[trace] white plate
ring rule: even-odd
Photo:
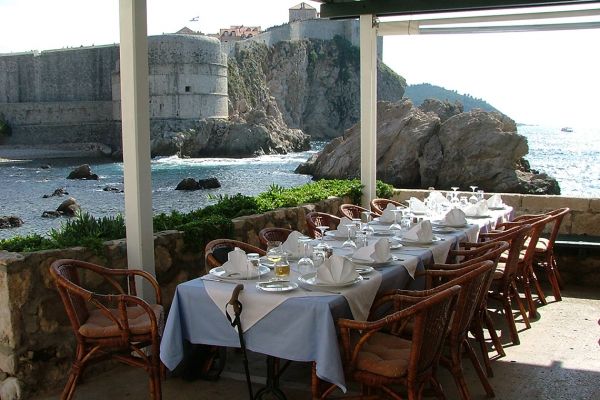
[[[352,257],[348,257],[349,260],[353,263],[358,265],[367,266],[380,266],[388,264],[396,260],[393,256],[390,256],[390,257],[387,261],[383,262],[376,262],[372,260],[357,259]]]
[[[353,285],[363,280],[362,276],[359,275],[354,279],[348,282],[342,283],[338,283],[334,284],[319,282],[316,281],[316,273],[309,273],[298,277],[298,281],[305,284],[317,287],[333,287],[331,288],[340,287],[345,287]]]
[[[385,237],[394,236],[400,230],[374,230],[376,231],[372,234],[375,236],[381,236]]]
[[[379,217],[376,217],[372,219],[373,224],[380,225],[386,225],[388,226],[394,223],[394,221],[386,222],[381,221]]]
[[[433,227],[432,231],[435,233],[445,234],[454,233],[458,231],[454,228],[450,227],[439,226],[441,227]]]
[[[432,221],[432,225],[435,227],[452,228],[463,228],[467,226],[469,224],[452,225],[446,224],[441,220],[437,221]]]
[[[361,275],[365,275],[369,274],[374,271],[374,268],[370,266],[356,266],[355,268],[357,272]]]
[[[348,235],[347,233],[344,233],[338,230],[330,230],[332,231],[327,231],[325,232],[325,236],[333,237],[337,239],[347,239]]]
[[[469,219],[484,219],[491,218],[491,215],[482,215],[472,216],[466,215],[466,218]]]
[[[256,284],[257,289],[268,292],[285,292],[293,290],[298,288],[298,284],[294,282],[286,281],[281,281],[273,280],[275,281],[261,282]]]
[[[209,271],[209,274],[213,275],[221,279],[242,280],[250,279],[254,279],[259,276],[257,271],[251,271],[250,276],[246,277],[244,272],[238,274],[230,275],[228,276],[226,271],[221,267],[215,267]],[[260,268],[260,274],[264,276],[271,271],[267,266],[262,265],[258,268]]]
[[[401,240],[403,244],[408,246],[412,245],[417,246],[428,246],[433,244],[434,243],[444,240],[445,239],[434,237],[431,241],[423,242],[410,240],[408,239],[401,239]]]

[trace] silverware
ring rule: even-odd
[[[238,282],[231,280],[226,280],[215,278],[201,277],[200,279],[204,281],[218,282],[225,283],[234,284],[238,284]]]
[[[302,286],[300,286],[301,289],[306,291],[309,292],[321,292],[335,294],[341,294],[341,292],[336,291],[332,291],[324,289],[312,289]]]

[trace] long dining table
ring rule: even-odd
[[[373,270],[354,285],[332,288],[300,284],[297,289],[286,292],[264,292],[256,287],[256,280],[227,280],[217,279],[210,274],[179,284],[176,289],[161,341],[160,356],[163,363],[171,370],[175,369],[184,357],[185,342],[228,347],[240,347],[239,336],[225,316],[226,304],[235,286],[230,283],[240,283],[245,286],[238,299],[243,304],[242,321],[243,334],[247,350],[287,360],[316,363],[316,374],[320,379],[334,384],[346,392],[346,385],[336,329],[336,320],[340,318],[364,319],[376,294],[395,289],[419,289],[424,287],[424,282],[417,274],[434,262],[444,262],[450,249],[462,241],[476,240],[479,232],[490,230],[498,221],[506,220],[513,213],[509,206],[502,210],[491,211],[490,218],[467,219],[468,223],[464,228],[450,229],[435,233],[438,240],[429,245],[410,246],[406,245],[390,251],[394,259],[388,263],[375,266]],[[342,247],[343,239],[328,238],[327,243],[333,248],[334,254],[349,255]],[[293,264],[289,280],[296,283],[300,277]],[[271,271],[260,279],[265,280],[274,277]]]

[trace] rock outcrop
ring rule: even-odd
[[[519,170],[522,158],[528,153],[526,138],[518,134],[514,121],[500,113],[477,110],[454,115],[442,123],[435,112],[424,112],[419,108],[414,107],[409,99],[396,103],[382,102],[378,103],[377,156],[377,178],[398,187],[411,188],[422,188],[433,187],[445,189],[455,186],[466,188],[475,184],[485,191],[504,192],[560,194],[558,183],[548,175]],[[319,153],[298,168],[297,172],[311,174],[316,178],[355,178],[360,176],[360,127],[358,123],[342,136],[333,140]]]
[[[68,179],[91,180],[98,180],[98,175],[91,172],[91,167],[87,164],[83,164],[71,171],[67,178]]]
[[[53,193],[48,195],[48,194],[43,195],[42,198],[56,197],[60,197],[70,194],[63,188],[56,188]]]
[[[337,36],[331,40],[316,40],[284,41],[269,47],[259,43],[236,47],[235,53],[229,60],[228,80],[229,98],[232,105],[230,116],[242,116],[252,109],[274,110],[274,104],[281,113],[283,120],[289,127],[301,129],[314,139],[336,137],[342,135],[344,131],[358,121],[360,112],[360,102],[359,49],[343,38]],[[378,96],[380,100],[396,101],[402,98],[406,84],[405,80],[382,63],[378,64]]]
[[[221,185],[217,178],[209,178],[196,180],[193,178],[189,177],[183,179],[177,186],[174,190],[183,190],[190,191],[204,189],[209,189],[220,188]]]
[[[64,215],[69,216],[74,216],[81,208],[80,206],[74,198],[70,197],[64,201],[60,204],[56,211],[60,212]]]
[[[23,221],[20,217],[16,216],[0,216],[0,229],[7,229],[12,228],[19,227],[23,225]]]

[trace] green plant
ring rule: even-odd
[[[11,252],[25,252],[43,250],[48,249],[55,248],[53,243],[49,239],[42,236],[38,234],[32,234],[25,236],[18,236],[8,239],[0,240],[0,250],[3,250]]]
[[[393,195],[393,189],[394,189],[392,185],[382,182],[384,181],[377,180],[376,183],[376,194],[378,198],[384,198],[388,199],[392,197]]]
[[[90,248],[98,252],[101,250],[104,241],[122,238],[126,237],[124,218],[119,214],[114,217],[103,217],[98,219],[87,213],[79,212],[74,219],[68,220],[61,225],[60,229],[52,229],[49,234],[51,241],[56,244],[57,248],[77,246],[82,246]]]

